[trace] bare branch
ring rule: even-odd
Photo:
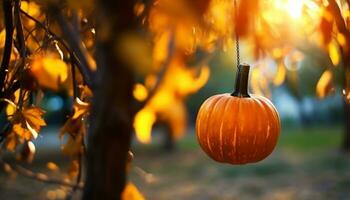
[[[26,57],[26,51],[25,40],[23,31],[23,27],[21,18],[20,13],[20,1],[18,0],[15,1],[14,11],[15,21],[16,33],[17,41],[19,45],[19,49],[20,57],[22,58]]]
[[[15,164],[11,164],[1,159],[0,158],[0,163],[4,166],[10,167],[10,170],[12,170],[28,178],[30,178],[34,180],[50,184],[54,184],[59,185],[70,187],[75,187],[78,189],[83,189],[83,183],[75,184],[68,182],[63,181],[59,179],[57,179],[49,178],[46,174],[40,173],[36,173],[19,165]]]

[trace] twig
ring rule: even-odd
[[[2,165],[10,167],[10,169],[20,174],[25,176],[25,177],[29,178],[42,182],[50,184],[54,184],[59,185],[70,187],[77,187],[77,189],[83,189],[83,183],[78,184],[78,185],[60,180],[61,179],[57,179],[49,178],[46,174],[40,173],[36,173],[19,165],[15,164],[11,164],[4,161],[5,160],[0,159],[0,162]]]
[[[16,36],[18,41],[19,47],[20,57],[22,58],[26,57],[26,51],[25,40],[23,31],[23,27],[20,14],[20,2],[21,1],[17,0],[15,2],[14,10],[15,20],[16,32]]]
[[[73,54],[77,56],[78,60],[80,61],[82,73],[87,80],[87,81],[91,83],[93,81],[92,76],[92,72],[86,57],[86,53],[87,51],[82,45],[80,40],[79,39],[78,34],[80,33],[76,33],[72,27],[67,21],[62,14],[61,10],[57,7],[54,5],[50,5],[49,9],[53,14],[57,21],[69,46],[73,52]]]
[[[90,72],[90,69],[83,66],[80,61],[74,53],[65,42],[63,39],[58,36],[48,28],[39,21],[27,13],[25,11],[21,10],[21,13],[29,19],[35,22],[38,26],[46,31],[56,40],[67,50],[70,55],[74,55],[70,57],[77,66],[83,77],[86,84],[87,85],[88,85],[91,89],[93,85],[91,77],[92,76],[92,72]]]
[[[152,174],[147,172],[143,169],[139,167],[135,166],[134,169],[136,173],[137,174],[147,183],[153,183],[157,181],[159,179],[156,177]]]
[[[25,41],[27,41],[30,36],[33,38],[38,45],[39,46],[40,46],[40,42],[38,40],[34,35],[33,32],[37,30],[37,28],[35,27],[31,30],[29,30],[24,27],[24,28],[27,32],[27,35],[25,37]]]
[[[76,79],[75,65],[74,62],[71,62],[71,69],[72,77],[73,91],[73,95],[74,101],[78,96],[78,89]]]
[[[24,35],[22,22],[20,14],[20,0],[16,0],[15,3],[14,10],[15,22],[16,32],[16,36],[18,43],[18,45],[20,56],[23,60],[26,56],[26,48]],[[23,83],[20,78],[20,95],[18,105],[21,110],[24,100],[25,91],[23,89]],[[25,64],[24,62],[26,61],[22,60],[21,63],[20,70],[23,72]],[[20,76],[22,76],[22,73],[20,73]]]
[[[6,35],[5,42],[5,46],[3,52],[3,56],[0,71],[0,96],[3,97],[3,91],[5,83],[5,79],[7,72],[8,66],[10,61],[10,57],[12,52],[12,48],[13,32],[14,32],[13,25],[13,15],[12,8],[13,8],[11,0],[4,0],[3,2],[3,6],[4,18]]]

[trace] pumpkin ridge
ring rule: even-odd
[[[220,146],[221,160],[226,160],[224,159],[223,144],[223,136],[222,131],[224,123],[225,117],[226,112],[227,114],[227,109],[229,104],[227,103],[230,101],[230,97],[225,97],[224,100],[225,98],[225,103],[223,116],[221,118],[221,123],[219,131],[219,136]]]
[[[207,130],[209,125],[208,123],[211,112],[211,108],[212,104],[215,105],[219,99],[217,98],[221,95],[215,95],[205,101],[205,104],[204,102],[202,107],[201,105],[200,111],[197,117],[197,120],[201,120],[205,122],[202,123],[205,125],[205,130]],[[198,139],[202,138],[202,130],[201,132],[202,126],[198,126],[198,130],[196,130],[197,134],[196,134]],[[204,145],[200,142],[199,141],[200,146],[207,152],[209,152],[210,151],[208,146]],[[210,113],[204,113],[206,114],[203,120],[202,117],[201,118],[202,112],[201,111],[205,112],[209,112],[210,110]],[[206,139],[208,134],[206,135]],[[200,141],[202,140],[197,140]],[[207,133],[206,131],[205,133]]]
[[[264,146],[262,149],[263,153],[261,154],[264,155],[260,158],[258,159],[260,160],[266,157],[267,151],[268,149],[266,148],[270,137],[270,128],[271,120],[269,116],[269,109],[266,107],[268,107],[265,102],[266,101],[262,101],[258,98],[255,99],[260,102],[261,102],[261,104],[265,107],[262,109],[262,113],[263,112],[265,116],[264,115],[263,119],[268,119],[266,120],[267,122],[266,133],[265,137]]]
[[[207,121],[207,129],[206,127],[207,133],[207,137],[206,142],[207,140],[208,150],[209,150],[211,155],[213,154],[213,150],[210,142],[211,134],[211,127],[214,127],[210,124],[211,123]],[[216,107],[217,107],[219,101],[221,100],[222,96],[223,95],[219,95],[218,97],[217,95],[217,100],[215,99],[216,100],[214,104],[213,102],[212,108],[213,107],[208,115],[208,119],[210,119],[214,112]],[[209,129],[208,127],[209,125]]]
[[[247,137],[247,146],[249,146],[249,151],[245,151],[247,152],[247,159],[250,160],[254,158],[256,150],[257,149],[255,144],[257,135],[259,134],[259,129],[260,121],[258,116],[255,112],[257,109],[257,105],[255,105],[255,102],[253,98],[248,98],[250,99],[246,99],[249,109],[249,116],[248,120],[252,121],[249,123],[250,127]],[[256,129],[257,126],[257,130],[256,131],[251,129],[253,128]],[[258,124],[259,122],[259,126]]]
[[[235,158],[235,148],[230,148],[231,142],[234,147],[235,145],[235,136],[236,126],[234,126],[235,128],[230,130],[228,133],[230,133],[226,136],[226,140],[228,140],[225,146],[225,149],[229,148],[230,150],[230,152],[229,153],[225,153],[224,158],[225,161],[229,163],[234,162],[233,158]],[[228,113],[230,114],[230,120],[228,124],[231,126],[236,123],[237,119],[237,115],[235,115],[236,112],[237,114],[237,107],[235,106],[234,105],[237,99],[235,98],[237,97],[230,97],[229,100],[228,104],[230,109]],[[233,112],[234,114],[232,114]],[[225,118],[226,120],[226,117]]]
[[[269,109],[271,108],[269,104],[267,103],[268,99],[266,100],[261,99],[259,98],[255,98],[255,100],[262,104],[264,108],[262,110],[265,115],[264,119],[268,119],[267,121],[267,125],[266,130],[267,134],[265,139],[263,151],[263,157],[258,160],[261,160],[267,156],[265,155],[269,155],[270,151],[270,149],[265,147],[270,147],[266,144],[268,144],[271,132],[271,125],[274,120],[275,115],[272,113],[276,111]],[[273,119],[271,119],[270,114],[273,118]],[[267,112],[271,111],[270,112],[270,113]]]
[[[235,129],[236,127],[235,134],[235,155],[236,161],[240,162],[239,149],[239,137],[237,137],[237,128],[241,129],[239,131],[242,131],[242,128],[240,126],[240,124],[238,124],[239,127],[236,126]],[[241,106],[243,99],[244,98],[238,98],[238,106],[237,113],[240,113],[241,108],[242,104]],[[236,123],[239,123],[239,119],[238,122]]]

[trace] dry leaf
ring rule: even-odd
[[[13,151],[17,145],[17,144],[27,142],[33,139],[36,139],[40,131],[41,127],[47,125],[42,117],[44,113],[44,111],[38,107],[32,106],[28,107],[25,107],[21,110],[16,110],[15,112],[9,119],[12,124],[12,129],[10,134],[8,138],[7,139],[7,149],[11,150]],[[34,145],[28,144],[29,145],[33,146]]]
[[[82,146],[85,133],[85,128],[83,120],[88,115],[89,109],[90,108],[89,103],[84,102],[82,101],[78,98],[76,98],[73,107],[74,111],[72,115],[66,122],[60,131],[59,138],[63,138],[66,133],[68,134],[68,139],[66,143],[62,146],[62,150],[64,154],[74,157],[78,155],[83,152],[83,146]]]

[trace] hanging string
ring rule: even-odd
[[[238,11],[237,0],[234,0],[234,4],[235,20],[236,24],[235,25],[235,36],[236,52],[236,57],[237,67],[239,67],[240,63],[240,50],[239,37],[237,29],[238,15]]]

